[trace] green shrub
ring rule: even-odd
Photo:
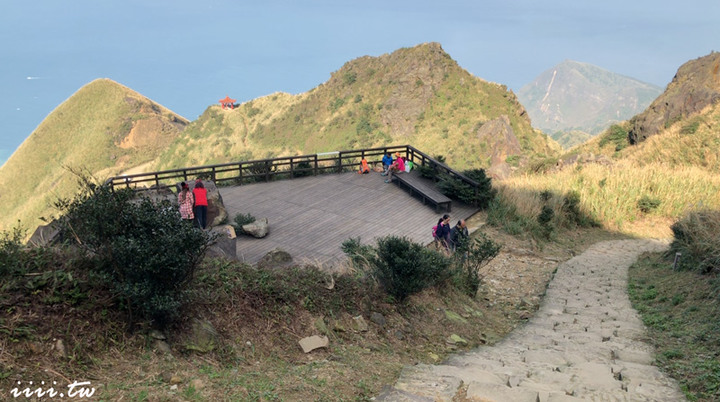
[[[304,177],[313,175],[313,167],[309,161],[301,161],[294,166],[293,171],[293,177]]]
[[[403,302],[408,296],[441,283],[449,278],[451,260],[447,257],[434,250],[427,248],[404,237],[388,236],[377,240],[376,255],[372,256],[370,261],[373,272],[384,290],[398,301]]]
[[[489,206],[490,202],[495,196],[495,192],[492,188],[491,183],[491,178],[487,177],[483,169],[463,170],[464,175],[472,180],[476,181],[479,185],[477,190],[464,181],[446,174],[440,174],[437,186],[439,191],[447,196],[461,201],[468,204],[476,205],[484,210]]]
[[[20,273],[25,272],[24,266],[24,262],[26,258],[26,253],[22,242],[26,232],[18,227],[9,232],[4,231],[0,233],[0,277],[3,277],[7,275],[14,275]]]
[[[686,124],[682,126],[680,130],[680,134],[687,135],[695,134],[697,131],[700,125],[700,120],[696,119],[693,119],[693,120]]]
[[[243,180],[250,182],[260,182],[266,180],[266,175],[269,173],[276,172],[277,166],[269,162],[254,162],[245,168],[247,173],[246,174],[250,177],[243,177]]]
[[[329,110],[334,113],[335,112],[346,103],[344,98],[336,98],[330,103],[329,108]]]
[[[542,209],[540,214],[538,215],[537,220],[540,225],[543,234],[546,239],[550,239],[554,230],[553,220],[555,216],[553,208],[545,204]]]
[[[355,268],[364,269],[368,267],[371,260],[375,253],[374,248],[370,245],[362,245],[360,237],[356,238],[350,238],[344,241],[341,245],[342,251],[349,257],[352,264]]]
[[[234,220],[232,225],[234,229],[238,232],[242,232],[242,226],[248,224],[255,222],[256,218],[249,213],[245,214],[241,213],[235,214]]]
[[[708,273],[720,269],[720,224],[720,211],[702,210],[689,213],[671,226],[674,238],[667,255],[673,256],[678,252],[682,254],[679,264],[680,269],[689,270],[701,273]]]
[[[437,171],[436,170],[433,166],[429,165],[420,165],[416,167],[416,168],[422,177],[423,177],[434,180],[435,179],[437,175]]]
[[[499,254],[501,246],[490,239],[484,233],[480,233],[474,238],[468,239],[457,246],[453,258],[453,266],[452,279],[453,285],[471,297],[475,297],[482,283],[483,278],[480,269]]]
[[[629,145],[628,132],[621,125],[613,124],[602,136],[599,142],[599,146],[602,147],[609,143],[615,144],[615,150],[619,151],[625,148]]]
[[[356,82],[357,78],[357,73],[353,71],[347,71],[343,76],[343,81],[345,85],[351,85]]]
[[[648,213],[658,208],[661,204],[661,200],[656,198],[652,198],[648,196],[643,196],[637,201],[637,206],[640,211],[644,213]]]
[[[437,167],[435,163],[431,161],[427,161],[429,162],[425,165],[421,165],[417,166],[417,168],[421,176],[427,178],[434,180],[437,178],[438,174]],[[437,155],[433,158],[438,162],[445,163],[445,157],[442,155]]]
[[[562,210],[565,216],[565,221],[578,227],[594,227],[599,225],[594,219],[589,216],[582,210],[579,193],[575,191],[570,191],[565,196],[563,200]]]
[[[83,189],[73,200],[59,200],[56,205],[64,214],[59,220],[60,228],[66,239],[70,239],[91,258],[94,264],[92,270],[113,293],[129,314],[129,322],[137,318],[151,321],[160,326],[168,324],[179,316],[180,310],[186,299],[186,288],[211,239],[207,233],[180,219],[177,207],[167,200],[156,202],[144,197],[137,199],[131,189],[123,189],[113,192],[109,186],[93,184],[90,180],[83,179]]]

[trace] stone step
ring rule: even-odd
[[[626,292],[628,266],[645,250],[662,250],[663,243],[640,240],[626,240],[599,243],[560,266],[549,286],[539,309],[529,321],[498,343],[448,358],[443,364],[438,366],[418,365],[404,368],[395,386],[384,391],[379,400],[416,401],[432,400],[443,401],[457,400],[494,401],[569,402],[582,400],[605,401],[678,401],[685,400],[676,383],[653,366],[654,360],[652,347],[644,342],[645,329],[637,314],[632,308]],[[462,384],[468,384],[463,399]]]

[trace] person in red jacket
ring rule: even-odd
[[[204,187],[203,182],[199,179],[197,179],[193,191],[195,201],[194,212],[197,224],[201,229],[205,229],[207,224],[207,209],[208,205],[207,196],[207,191]]]

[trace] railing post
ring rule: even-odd
[[[290,157],[290,177],[291,179],[294,178],[294,172],[293,157]]]
[[[156,187],[160,188],[158,187],[160,187],[159,182],[159,177],[157,173],[153,176],[155,176],[155,179]]]
[[[242,185],[242,180],[243,176],[242,169],[242,163],[239,163],[238,166],[239,173],[238,178],[238,185]]]
[[[338,152],[338,162],[337,173],[341,173],[343,168],[342,159],[342,152]]]
[[[216,167],[214,166],[213,165],[211,173],[212,180],[215,184],[216,182]]]
[[[316,153],[314,156],[314,164],[313,175],[316,176],[317,176],[318,172],[318,157]]]
[[[265,163],[265,170],[266,182],[269,182],[270,180],[270,166],[269,161],[266,160]]]

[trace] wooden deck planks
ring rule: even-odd
[[[237,237],[237,255],[246,262],[255,263],[271,249],[280,248],[290,253],[297,261],[308,260],[323,263],[335,263],[345,258],[340,248],[341,243],[351,237],[361,237],[363,243],[372,243],[376,238],[392,234],[406,236],[416,242],[425,243],[432,241],[431,228],[442,214],[437,214],[433,208],[397,186],[384,182],[384,177],[377,173],[359,175],[355,173],[332,174],[265,183],[219,188],[231,221],[237,213],[250,213],[258,219],[267,217],[270,224],[270,233],[265,239],[256,239],[241,235]],[[453,201],[452,222],[470,217],[478,209]]]

